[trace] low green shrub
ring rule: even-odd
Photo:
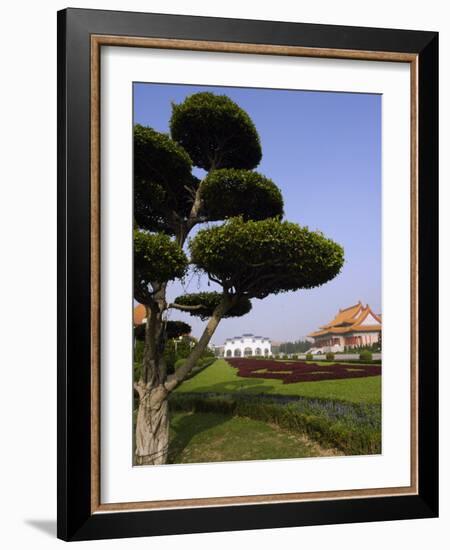
[[[359,354],[364,351],[370,351],[368,352],[376,353],[381,352],[381,347],[379,343],[374,343],[374,344],[367,346],[344,346],[344,353],[355,354]]]
[[[335,357],[335,354],[332,352],[327,352],[326,355],[326,360],[329,361],[334,361]]]
[[[372,361],[373,356],[371,351],[365,350],[360,352],[360,360],[365,361]]]
[[[186,361],[186,359],[184,358],[180,358],[175,361],[175,365],[174,366],[175,370],[181,367]]]
[[[349,364],[368,364],[368,363],[381,365],[383,360],[379,359],[375,360],[376,359],[369,360],[353,359],[349,359],[344,361],[338,360],[335,361],[337,362]]]
[[[311,353],[307,353],[306,356],[306,360],[308,361],[312,361],[313,359],[313,355]]]
[[[135,339],[134,352],[134,362],[139,363],[141,363],[143,358],[144,342],[140,340]]]

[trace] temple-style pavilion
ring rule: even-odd
[[[324,352],[333,351],[331,352],[343,351],[345,347],[350,348],[354,347],[369,346],[380,341],[380,337],[382,328],[382,322],[381,315],[374,314],[369,305],[364,306],[360,301],[352,306],[339,310],[334,319],[327,324],[320,327],[320,329],[308,335],[310,337],[314,339],[314,347]]]

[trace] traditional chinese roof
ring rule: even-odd
[[[146,317],[146,310],[144,305],[140,304],[139,304],[134,308],[133,317],[134,325],[139,325],[143,323]]]
[[[359,315],[363,307],[360,301],[356,304],[348,307],[344,309],[340,309],[332,321],[320,327],[323,329],[346,324],[353,324],[353,321],[357,315]]]
[[[355,332],[368,332],[381,331],[381,317],[374,313],[371,309],[369,305],[363,306],[360,301],[352,306],[339,310],[334,319],[325,325],[321,326],[319,330],[309,334],[308,336],[313,337],[323,336],[329,334],[343,334]]]

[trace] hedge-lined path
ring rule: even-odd
[[[240,417],[211,413],[176,412],[172,415],[169,463],[195,463],[252,460],[295,458],[343,455],[343,453],[333,448],[325,448],[303,434],[289,432],[266,422]]]

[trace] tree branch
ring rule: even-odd
[[[220,321],[225,313],[236,303],[238,298],[235,296],[231,298],[229,295],[224,295],[222,301],[217,305],[202,334],[199,340],[187,359],[184,365],[177,369],[176,372],[168,377],[164,385],[167,391],[171,392],[187,378],[206,348]]]
[[[144,283],[135,280],[134,285],[134,297],[139,303],[144,304],[150,305],[154,301],[153,298],[154,292],[149,291],[148,287]]]
[[[193,367],[192,369],[186,378],[190,380],[202,372],[212,364],[212,361],[211,363],[203,366],[197,367]]]
[[[183,311],[195,311],[204,308],[206,308],[206,306],[202,304],[190,305],[184,305],[175,303],[171,303],[167,305],[167,308],[171,308],[176,309]]]
[[[227,285],[223,283],[223,282],[218,279],[214,277],[208,272],[207,271],[207,275],[210,280],[225,288],[227,288]]]
[[[199,214],[203,204],[201,197],[201,189],[204,179],[199,183],[196,191],[194,201],[186,225],[187,229],[185,239],[191,229],[200,221]]]

